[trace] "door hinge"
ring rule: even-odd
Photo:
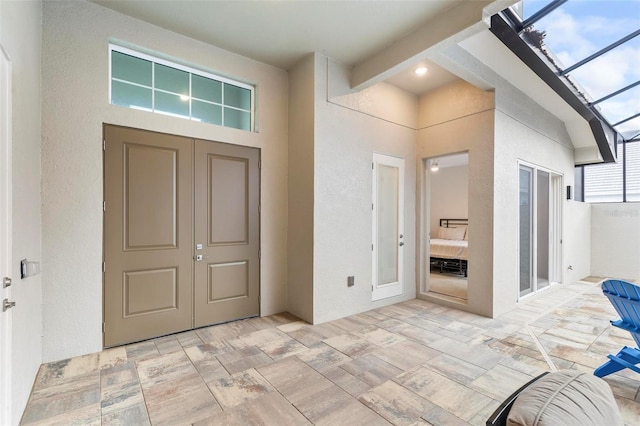
[[[106,201],[103,201],[103,211],[106,212]]]
[[[258,209],[259,215],[261,212],[261,204],[260,206],[259,204]]]
[[[372,210],[374,210],[374,203],[372,203]]]
[[[261,160],[258,160],[258,168],[261,169]]]
[[[107,140],[103,139],[103,151],[106,151],[106,141]]]
[[[258,254],[259,260],[261,257],[261,249],[260,251],[259,249]]]
[[[105,333],[106,331],[106,322],[103,322],[102,327],[102,332]]]
[[[102,267],[103,272],[106,272],[106,262],[103,262]]]
[[[373,293],[374,290],[373,285],[371,285],[371,290]]]
[[[376,164],[372,162],[372,170],[376,169],[375,168],[374,164]]]
[[[374,248],[374,244],[371,245],[371,249],[373,252]]]

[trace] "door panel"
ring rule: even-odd
[[[259,315],[259,166],[259,149],[229,145],[220,143],[195,140],[195,193],[196,197],[195,224],[196,256],[201,255],[203,260],[195,262],[195,327]]]
[[[378,154],[373,155],[373,177],[372,181],[373,193],[373,200],[372,231],[373,236],[372,253],[373,258],[372,289],[372,300],[377,300],[402,294],[403,251],[404,181],[404,159]]]
[[[9,280],[11,279],[12,249],[12,142],[11,124],[12,120],[11,97],[11,62],[0,42],[0,304],[4,301],[13,302]],[[0,311],[0,425],[11,424],[13,420],[12,415],[12,314],[13,309],[9,309],[4,312]]]
[[[193,206],[192,166],[193,144],[191,139],[120,127],[105,125],[105,194],[106,210],[104,216],[105,227],[104,238],[106,267],[104,276],[105,322],[104,343],[106,347],[158,336],[192,328],[193,279],[192,270],[193,237],[192,228]]]
[[[178,219],[177,214],[177,192],[176,194],[178,149],[169,149],[153,146],[124,143],[124,186],[125,250],[137,250],[171,248],[177,248]]]

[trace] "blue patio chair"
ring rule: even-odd
[[[636,364],[640,363],[640,287],[632,283],[620,280],[605,280],[602,285],[603,293],[610,301],[622,319],[615,321],[611,321],[611,325],[630,332],[638,347],[636,348],[623,347],[617,355],[608,355],[609,360],[594,371],[594,375],[598,377],[603,377],[621,370],[628,368],[640,374],[640,369]]]

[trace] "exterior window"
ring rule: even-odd
[[[234,81],[146,55],[120,46],[110,45],[111,74],[110,83],[110,103],[116,105],[174,116],[248,131],[252,131],[254,127],[253,123],[254,87],[240,82]]]
[[[592,165],[584,167],[584,202],[624,202],[623,191],[624,185],[623,180],[625,155],[621,144],[618,147],[618,157],[616,163],[612,163]]]

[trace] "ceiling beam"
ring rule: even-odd
[[[420,28],[404,37],[385,49],[354,66],[351,73],[351,89],[361,90],[386,79],[428,57],[429,51],[443,49],[489,27],[490,16],[517,2],[517,0],[480,0],[476,1],[462,1],[447,11],[426,21]]]

